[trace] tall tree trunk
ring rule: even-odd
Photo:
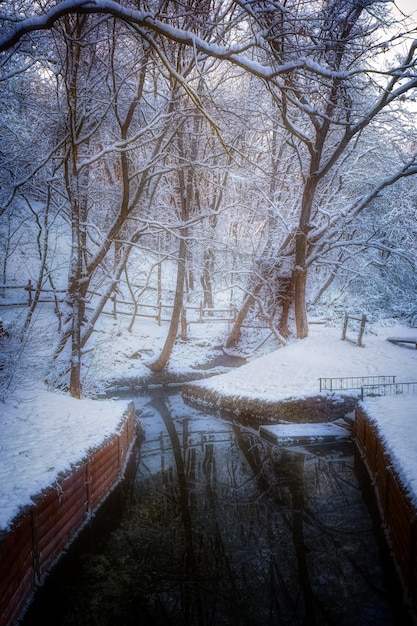
[[[186,270],[185,265],[186,252],[187,246],[185,238],[181,238],[180,242],[177,268],[176,289],[173,306],[173,310],[171,318],[168,332],[164,346],[159,357],[154,363],[149,366],[152,371],[159,372],[163,370],[166,366],[172,353],[173,348],[176,340],[183,304],[185,277]]]
[[[61,334],[60,343],[54,355],[55,360],[63,349],[69,337],[71,341],[71,345],[69,390],[72,396],[77,399],[81,397],[81,362],[82,358],[81,341],[81,329],[85,312],[85,296],[87,287],[83,280],[87,261],[86,222],[87,218],[89,171],[88,166],[81,170],[79,166],[80,158],[88,152],[88,136],[84,142],[79,140],[85,130],[86,121],[82,116],[82,97],[78,87],[84,68],[81,42],[88,16],[77,16],[73,24],[70,19],[66,23],[67,64],[65,81],[68,111],[67,120],[69,131],[68,149],[64,166],[65,174],[65,181],[71,214],[71,252],[66,303],[66,321]]]
[[[76,200],[72,207],[72,245],[68,299],[71,309],[71,347],[70,370],[70,392],[73,397],[79,399],[81,396],[81,327],[84,314],[84,295],[81,288],[81,283],[83,264],[83,255],[80,231],[80,208]]]
[[[189,144],[187,134],[187,128],[185,123],[185,128],[181,125],[176,136],[179,159],[177,172],[178,186],[175,200],[178,206],[180,218],[184,226],[179,229],[179,247],[177,267],[176,288],[171,319],[165,344],[159,357],[150,367],[152,371],[157,372],[162,371],[166,366],[172,353],[177,335],[183,307],[187,267],[188,245],[188,229],[185,225],[190,216],[195,203],[194,176],[192,167],[183,167],[181,163],[189,160]],[[191,154],[195,146],[191,140]],[[177,94],[174,87],[173,96]],[[190,161],[195,162],[195,158]]]
[[[228,336],[224,344],[226,348],[234,347],[238,342],[240,337],[241,329],[243,323],[250,309],[254,304],[256,300],[256,296],[259,292],[262,286],[260,281],[255,288],[252,293],[247,295],[237,315],[231,331]]]
[[[204,259],[203,272],[201,278],[201,283],[202,285],[204,298],[203,299],[203,306],[213,309],[214,305],[213,293],[211,277],[213,271],[214,261],[214,254],[213,249],[210,247],[205,250],[204,255]]]
[[[296,335],[298,339],[302,339],[308,336],[308,327],[306,307],[306,295],[307,273],[307,268],[296,268],[295,272],[294,291],[294,306],[296,326]]]
[[[282,305],[281,313],[278,325],[278,331],[283,337],[288,338],[290,334],[288,322],[289,314],[294,298],[294,274],[287,281],[282,293],[281,298],[281,307]]]
[[[321,152],[324,144],[324,139],[322,137],[317,143],[319,147],[316,151],[311,161],[310,168],[310,175],[305,184],[297,233],[295,240],[294,292],[294,307],[296,326],[296,335],[298,339],[302,339],[308,336],[308,328],[306,306],[307,269],[306,264],[307,258],[308,234],[310,225],[313,202],[318,184],[318,178],[315,173],[318,169],[319,165]]]

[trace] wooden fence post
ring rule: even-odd
[[[342,335],[341,339],[344,340],[346,339],[346,335],[348,322],[348,316],[349,315],[345,314],[344,324],[343,326]]]
[[[362,337],[364,332],[365,326],[367,319],[366,320],[366,315],[362,315],[360,329],[358,337],[358,346],[362,347]]]
[[[364,313],[361,318],[356,317],[345,314],[345,316],[342,334],[341,340],[345,340],[345,339],[351,342],[360,347],[363,347],[362,339],[364,332],[367,319]],[[346,336],[348,328],[349,319],[360,322],[360,328],[358,334],[357,339],[355,340]]]

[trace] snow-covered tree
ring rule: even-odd
[[[4,77],[10,79],[54,50],[58,65],[49,72],[59,78],[62,131],[53,143],[54,173],[61,167],[73,243],[65,323],[57,355],[72,337],[71,391],[79,396],[82,351],[107,300],[119,285],[130,254],[143,240],[153,246],[152,233],[171,232],[171,241],[178,241],[179,268],[175,312],[169,341],[175,336],[183,295],[186,266],[202,241],[189,246],[196,210],[213,214],[204,235],[211,240],[200,266],[206,300],[210,303],[215,237],[219,232],[219,202],[232,207],[232,193],[239,190],[234,204],[256,232],[245,270],[253,269],[248,282],[242,286],[246,296],[229,342],[235,341],[246,313],[254,303],[279,340],[285,344],[290,309],[294,306],[297,337],[305,337],[308,331],[306,312],[310,273],[317,293],[341,267],[352,270],[347,250],[384,251],[386,236],[376,226],[371,214],[389,188],[416,173],[416,151],[406,127],[389,125],[417,86],[415,69],[417,45],[406,32],[394,29],[387,2],[372,0],[288,0],[284,3],[249,1],[150,1],[140,6],[111,0],[64,0],[52,4],[3,2],[1,48]],[[407,141],[407,149],[384,160],[385,168],[363,181],[356,173],[367,152],[365,139],[385,126],[396,133],[395,144]],[[242,79],[239,72],[251,78],[246,83],[259,100],[258,118],[242,129],[237,97],[233,116],[225,116],[222,106]],[[213,158],[205,158],[202,138],[206,132],[213,156],[221,145],[220,186],[213,188]],[[236,233],[239,217],[223,219],[223,232]],[[95,294],[94,312],[87,315],[85,305],[88,292]],[[223,71],[222,97],[211,88]],[[317,269],[320,264],[331,271],[319,283]],[[398,43],[406,46],[396,55],[391,53]],[[62,181],[53,187],[62,197]],[[230,275],[236,276],[236,265],[232,263]],[[15,178],[10,187],[13,191],[18,188]],[[163,206],[173,208],[164,216]]]

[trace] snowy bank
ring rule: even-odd
[[[60,474],[65,473],[85,458],[89,451],[100,446],[104,441],[118,430],[127,405],[127,401],[116,401],[76,400],[63,393],[52,393],[41,389],[34,391],[17,393],[0,406],[1,443],[0,448],[0,530],[6,530],[21,508],[33,504],[33,497],[55,482]]]
[[[387,396],[368,399],[361,403],[363,409],[374,425],[385,448],[394,465],[399,479],[417,510],[417,440],[416,436],[417,422],[417,395]]]
[[[417,329],[411,329],[401,325],[387,326],[374,326],[371,333],[365,335],[365,347],[358,347],[347,341],[342,341],[340,329],[323,327],[311,327],[310,335],[307,339],[291,341],[287,346],[222,375],[192,384],[186,392],[186,397],[197,397],[199,392],[202,398],[208,398],[220,408],[228,409],[233,406],[252,407],[259,405],[267,423],[271,414],[280,402],[291,409],[296,406],[295,401],[305,400],[307,410],[317,410],[320,397],[327,396],[330,404],[334,399],[334,394],[319,393],[319,378],[366,376],[396,376],[396,382],[417,382],[417,350],[412,347],[399,346],[386,341],[390,337],[417,337]],[[417,441],[415,436],[417,421],[417,394],[387,396],[366,399],[363,403],[366,412],[377,425],[387,451],[397,467],[403,486],[412,494],[413,502],[417,507]],[[335,413],[335,419],[341,417]]]
[[[219,394],[267,401],[275,401],[309,396],[319,393],[319,377],[384,376],[395,375],[398,381],[417,381],[417,351],[391,344],[386,340],[388,336],[410,336],[410,329],[402,326],[394,327],[379,327],[365,337],[365,347],[358,347],[347,341],[341,341],[341,329],[318,326],[311,326],[309,338],[301,340],[293,340],[287,346],[253,361],[237,369],[216,377],[194,383],[204,389],[212,390]]]
[[[417,551],[417,446],[415,438],[416,408],[417,395],[368,398],[359,404],[356,411],[353,433],[356,446],[364,462],[372,482],[373,489],[376,495],[383,528],[398,572],[402,581],[406,600],[414,612],[414,624],[417,619],[417,571],[415,555]]]

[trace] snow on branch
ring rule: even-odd
[[[354,200],[344,211],[335,213],[334,215],[327,214],[326,222],[318,227],[311,231],[308,240],[310,245],[315,246],[315,250],[308,261],[309,264],[316,260],[330,242],[329,249],[341,246],[340,242],[335,242],[334,234],[340,227],[341,220],[345,225],[350,223],[370,205],[381,193],[385,189],[393,185],[400,180],[412,176],[417,175],[417,155],[414,155],[411,159],[395,172],[382,179],[369,193]],[[349,244],[352,245],[352,239]]]
[[[143,27],[155,32],[173,41],[193,48],[211,57],[226,60],[265,80],[271,80],[280,75],[287,74],[298,69],[303,69],[319,76],[346,79],[352,74],[348,72],[336,72],[322,66],[316,62],[303,56],[293,61],[276,66],[265,66],[245,56],[241,51],[248,48],[247,42],[243,48],[237,45],[228,47],[205,41],[188,30],[183,30],[157,19],[150,13],[122,6],[114,0],[65,0],[48,9],[43,15],[37,15],[24,19],[0,38],[0,53],[8,50],[20,41],[26,34],[37,31],[50,29],[63,16],[73,13],[97,13],[106,14],[121,20],[128,24]]]
[[[2,215],[13,200],[16,194],[18,189],[22,187],[34,178],[39,171],[43,168],[46,163],[48,163],[52,156],[60,150],[67,140],[67,135],[56,144],[51,149],[45,156],[27,175],[18,181],[14,182],[8,197],[0,204],[0,216]]]
[[[121,152],[130,150],[133,144],[134,144],[144,135],[148,132],[153,130],[162,121],[170,119],[171,113],[165,114],[158,114],[153,118],[149,124],[141,128],[131,137],[109,144],[93,155],[80,161],[78,165],[79,170],[89,166],[102,158],[107,154],[114,152]],[[77,143],[81,143],[80,139]]]

